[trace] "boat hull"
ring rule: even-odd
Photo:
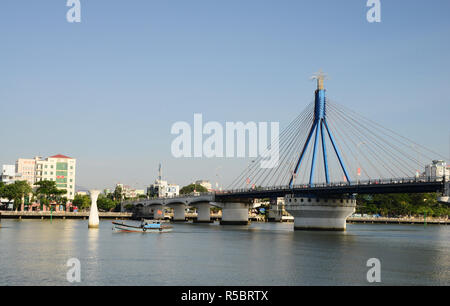
[[[159,233],[168,232],[172,231],[172,226],[162,225],[161,227],[157,228],[149,228],[133,226],[121,223],[113,222],[113,230],[117,232],[128,232],[149,233]]]

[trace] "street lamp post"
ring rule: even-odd
[[[360,152],[360,146],[366,144],[365,142],[359,142],[357,145],[357,167],[358,165],[357,172],[357,178],[358,176],[357,184],[361,183],[360,182],[361,170],[360,160],[359,158]]]

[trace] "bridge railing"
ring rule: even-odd
[[[122,205],[132,204],[138,202],[146,202],[154,200],[167,200],[183,198],[188,197],[195,197],[208,196],[212,196],[216,193],[214,192],[194,192],[196,193],[182,194],[175,196],[171,196],[155,198],[151,198],[145,199],[147,198],[139,199],[133,199],[121,201]]]
[[[335,187],[370,185],[382,185],[415,183],[440,182],[444,181],[443,177],[408,177],[404,178],[398,178],[376,179],[362,180],[346,182],[346,181],[337,182],[329,183],[319,183],[310,185],[308,184],[301,184],[290,187],[287,185],[264,187],[249,188],[245,188],[226,190],[220,192],[216,192],[215,194],[242,193],[248,192],[263,191],[270,191],[277,190],[281,191],[285,190],[288,191],[292,189],[326,188]]]
[[[408,177],[404,178],[371,179],[367,180],[353,181],[347,182],[345,181],[329,183],[320,183],[311,185],[307,184],[294,185],[292,188],[288,185],[274,186],[266,187],[246,188],[234,189],[219,191],[198,193],[200,192],[168,197],[156,198],[151,199],[129,200],[123,201],[122,205],[132,204],[137,202],[144,201],[171,199],[175,199],[189,197],[214,196],[214,195],[243,193],[259,191],[288,191],[294,189],[299,190],[297,189],[323,188],[351,186],[383,185],[401,184],[405,184],[441,182],[445,181],[444,177]]]

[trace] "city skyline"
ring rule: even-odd
[[[205,1],[176,2],[171,5],[155,1],[136,1],[133,6],[105,1],[82,1],[82,21],[78,24],[67,23],[65,17],[66,7],[63,2],[28,3],[24,6],[24,1],[7,1],[0,13],[0,35],[6,44],[0,62],[4,72],[0,77],[0,111],[3,115],[1,164],[11,164],[19,157],[50,156],[57,152],[77,158],[77,185],[87,188],[103,188],[121,182],[139,188],[155,182],[159,161],[163,164],[165,178],[182,186],[200,179],[207,179],[224,187],[247,166],[249,159],[176,159],[171,156],[170,144],[174,137],[169,130],[175,121],[192,122],[193,113],[202,113],[206,121],[279,121],[282,130],[313,98],[314,84],[308,77],[321,68],[331,76],[325,85],[329,98],[372,118],[379,123],[448,157],[450,99],[444,90],[449,81],[450,22],[446,15],[450,5],[447,1],[436,1],[437,5],[409,1],[383,2],[383,18],[380,24],[369,24],[365,18],[365,1],[352,1],[338,4],[331,1],[309,2],[288,1],[282,6],[272,6],[270,1],[261,1],[209,3]],[[318,11],[329,21],[325,24],[316,24],[314,17]]]

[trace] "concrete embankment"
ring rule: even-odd
[[[26,211],[0,211],[1,218],[6,219],[51,219],[49,218],[58,219],[89,219],[89,212],[60,212],[40,211],[38,212],[34,211],[30,212]],[[99,212],[99,219],[129,219],[132,217],[132,213],[110,212]]]
[[[386,218],[382,217],[376,218],[351,217],[350,217],[347,219],[347,223],[355,223],[378,224],[419,224],[442,225],[446,225],[450,224],[450,220],[448,219],[427,218],[426,220],[423,218]]]

